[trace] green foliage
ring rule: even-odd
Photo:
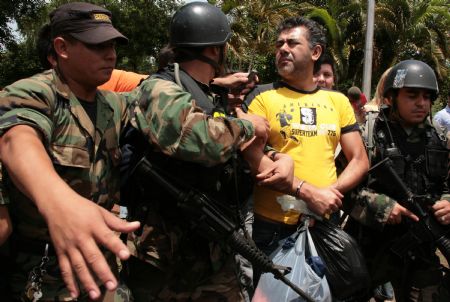
[[[366,1],[356,0],[298,0],[294,1],[280,0],[209,0],[210,3],[220,6],[229,18],[234,33],[230,42],[229,53],[229,66],[236,70],[257,69],[263,82],[274,81],[277,77],[274,65],[273,44],[277,24],[286,17],[297,15],[307,15],[323,25],[327,32],[328,50],[334,59],[337,67],[338,89],[344,92],[351,85],[361,86],[364,56],[364,49],[366,25]],[[438,76],[441,92],[446,93],[450,88],[450,50],[449,45],[450,31],[450,3],[446,0],[376,0],[372,77],[373,89],[384,70],[401,60],[412,58],[423,60],[435,69]],[[167,43],[170,18],[182,0],[90,0],[113,11],[113,24],[131,40],[128,45],[118,47],[118,68],[148,73],[155,69],[154,61],[161,47]],[[38,31],[44,23],[48,21],[48,12],[68,0],[16,0],[13,5],[4,1],[0,3],[0,76],[2,84],[33,73],[39,68],[32,46]],[[17,44],[6,26],[6,22],[16,19],[24,42]],[[445,98],[437,101],[446,102]]]
[[[149,73],[155,69],[154,60],[160,50],[168,41],[168,29],[171,16],[179,5],[179,0],[96,0],[91,2],[109,9],[113,14],[113,23],[131,42],[127,45],[117,47],[118,58],[118,68],[145,73]],[[0,2],[0,71],[0,85],[5,85],[22,77],[31,75],[40,69],[34,45],[41,27],[48,22],[48,14],[55,8],[64,3],[71,2],[66,0],[54,0],[50,1],[38,0],[15,1],[15,5],[8,4],[4,1]],[[5,24],[11,20],[16,20],[24,42],[15,41]]]
[[[375,17],[376,22],[375,26],[374,49],[374,71],[378,76],[387,68],[402,60],[409,59],[415,59],[424,61],[432,67],[436,72],[438,78],[439,86],[447,90],[448,85],[450,68],[449,56],[450,20],[450,2],[447,0],[418,0],[414,1],[394,0],[382,0],[377,1]]]
[[[233,32],[229,47],[232,65],[234,69],[238,69],[245,70],[246,66],[253,64],[255,62],[264,62],[268,63],[268,59],[273,57],[273,43],[275,38],[274,33],[278,24],[286,17],[297,15],[301,5],[291,1],[270,0],[251,0],[245,1],[225,0],[221,2],[222,11],[228,14]]]
[[[14,43],[9,43],[9,51],[5,52],[0,52],[0,88],[12,83],[22,78],[28,77],[38,72],[42,71],[33,43],[27,42],[18,44]]]
[[[14,43],[15,38],[8,24],[10,22],[21,19],[26,17],[31,18],[35,17],[40,8],[44,5],[45,0],[17,0],[13,1],[0,1],[0,49],[6,48],[10,43]]]
[[[124,35],[128,37],[130,42],[126,45],[118,48],[118,67],[124,69],[131,70],[147,74],[154,71],[155,67],[153,63],[161,48],[168,43],[168,34],[170,19],[179,4],[177,0],[110,0],[102,2],[110,2],[105,6],[112,11],[115,25]]]

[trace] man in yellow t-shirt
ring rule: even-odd
[[[338,211],[342,204],[343,193],[357,185],[368,171],[368,161],[352,108],[346,96],[338,92],[317,87],[313,80],[313,71],[314,65],[324,51],[325,45],[325,37],[319,25],[313,21],[302,17],[285,19],[279,27],[276,45],[276,65],[281,81],[259,86],[247,97],[246,102],[249,106],[249,111],[265,117],[269,122],[271,127],[267,143],[277,151],[269,155],[274,158],[278,156],[277,152],[289,154],[294,160],[296,190],[290,194],[303,200],[310,211],[322,216]],[[278,241],[294,232],[298,223],[299,213],[292,211],[283,211],[279,202],[283,195],[257,185],[254,194],[254,205],[255,221],[253,227],[253,237],[257,245],[268,254],[276,249]],[[334,161],[334,153],[339,142],[349,163],[343,172],[337,177]]]

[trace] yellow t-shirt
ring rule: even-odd
[[[310,92],[300,91],[288,86],[280,81],[266,85],[258,86],[247,98],[249,104],[249,112],[264,116],[270,122],[270,134],[268,140],[268,144],[278,151],[288,154],[295,160],[295,176],[318,187],[325,187],[334,183],[337,179],[334,154],[342,133],[358,130],[353,110],[349,101],[345,95],[332,90],[318,89]],[[296,224],[298,219],[298,213],[292,212],[284,212],[275,198],[283,194],[261,187],[256,186],[254,193],[254,212],[259,215],[274,220],[289,224]]]

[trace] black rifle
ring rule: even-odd
[[[301,289],[285,277],[292,269],[288,267],[276,266],[268,257],[252,243],[247,240],[238,232],[238,228],[235,223],[223,215],[222,211],[217,208],[218,202],[211,199],[205,195],[191,188],[187,190],[180,190],[167,179],[158,172],[148,160],[144,157],[135,167],[133,173],[142,180],[146,180],[153,184],[159,185],[171,195],[177,202],[176,206],[182,211],[187,220],[195,226],[195,230],[202,236],[210,240],[226,242],[234,251],[240,254],[264,272],[269,272],[273,274],[275,278],[280,280],[302,297],[307,302],[315,301]]]
[[[395,244],[394,252],[400,255],[410,250],[419,244],[426,242],[434,242],[446,259],[450,262],[450,240],[445,236],[449,233],[449,228],[440,224],[437,220],[430,208],[435,202],[429,195],[414,195],[405,184],[394,169],[392,159],[386,158],[373,166],[369,171],[384,188],[395,188],[395,196],[392,196],[398,203],[412,212],[420,219],[417,223],[409,219],[409,225],[410,229],[406,235],[400,239],[402,243]]]

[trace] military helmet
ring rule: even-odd
[[[432,92],[431,100],[434,101],[437,97],[439,91],[436,76],[432,68],[424,62],[416,60],[405,60],[395,65],[389,73],[385,81],[383,95],[385,98],[391,90],[403,88],[403,87],[420,88],[426,89]]]
[[[192,2],[180,8],[174,15],[171,22],[170,31],[170,43],[172,47],[191,47],[214,46],[224,45],[231,37],[231,29],[225,14],[218,8],[206,2]]]

